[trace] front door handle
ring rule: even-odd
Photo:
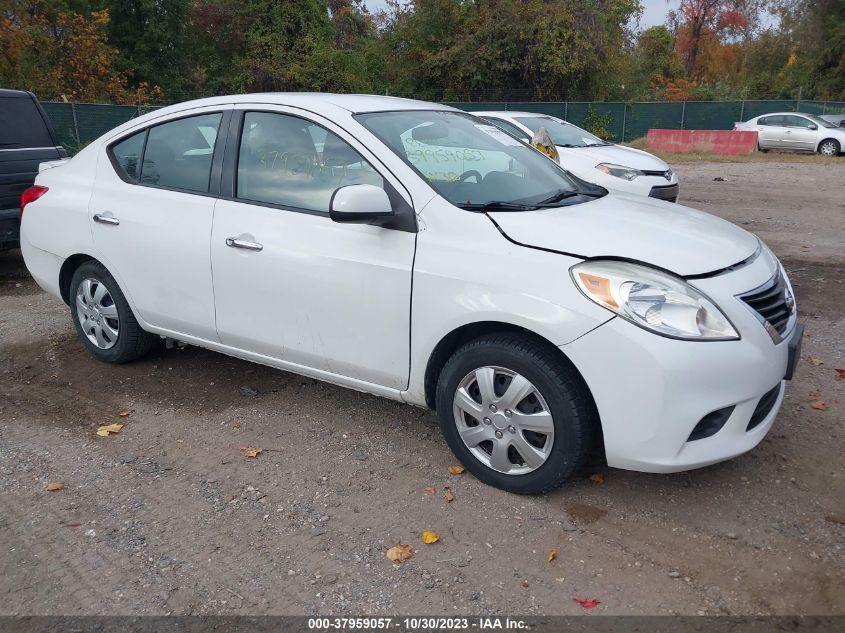
[[[259,243],[248,241],[230,237],[225,240],[226,245],[233,248],[237,248],[255,251],[263,251],[263,245]]]
[[[120,220],[112,216],[107,216],[99,214],[94,214],[93,219],[96,223],[115,225],[120,225]]]

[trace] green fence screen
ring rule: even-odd
[[[558,117],[595,132],[611,140],[622,142],[645,136],[649,128],[679,129],[704,129],[709,130],[732,129],[735,122],[776,111],[798,111],[817,114],[845,112],[845,102],[784,100],[780,101],[717,101],[624,103],[620,102],[465,102],[448,104],[469,111],[498,110],[511,110],[546,113]],[[74,153],[96,138],[120,124],[156,108],[155,107],[57,102],[43,102],[44,107],[62,144],[70,153]]]
[[[635,103],[613,102],[464,102],[447,104],[469,111],[509,110],[546,113],[561,118],[618,142],[628,141],[645,136],[649,128],[679,129],[730,130],[737,123],[764,114],[781,111],[791,111],[818,114],[845,112],[845,102],[822,101],[768,100],[764,101],[701,101],[679,102],[639,102]]]

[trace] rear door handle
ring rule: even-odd
[[[112,216],[107,216],[99,214],[94,214],[93,219],[96,223],[115,225],[120,225],[120,220]]]
[[[233,248],[237,248],[255,251],[263,251],[263,245],[259,243],[248,241],[230,237],[225,240],[226,245]]]

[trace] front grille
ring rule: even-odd
[[[650,189],[649,197],[650,197],[676,203],[679,192],[679,187],[677,183],[673,185],[663,186],[655,186]]]
[[[794,309],[794,301],[780,269],[773,279],[762,287],[739,297],[757,313],[763,322],[771,326],[781,337],[785,332]]]
[[[746,431],[750,431],[761,423],[769,414],[777,401],[781,388],[781,384],[779,383],[774,388],[761,397],[753,413],[747,426]]]

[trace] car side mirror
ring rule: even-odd
[[[818,130],[818,126],[815,124],[810,123],[809,128],[811,130]]]
[[[393,217],[392,206],[388,196],[384,189],[370,184],[355,184],[341,187],[336,190],[332,196],[330,203],[329,216],[333,221],[341,223],[369,223],[375,220]]]

